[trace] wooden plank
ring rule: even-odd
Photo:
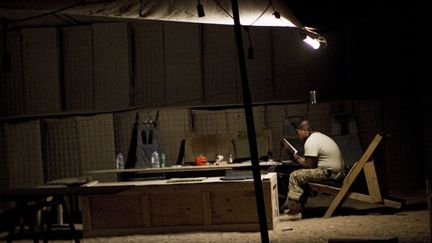
[[[258,218],[256,205],[255,200],[255,194],[253,190],[247,190],[243,191],[233,191],[225,192],[221,191],[212,193],[212,222],[215,224],[225,224],[248,223],[252,223],[257,222]]]
[[[382,138],[382,136],[378,134],[377,134],[370,144],[367,149],[358,162],[356,166],[352,168],[349,174],[345,179],[343,184],[339,192],[336,196],[336,197],[332,202],[330,206],[326,212],[324,216],[324,218],[326,218],[330,217],[339,205],[342,200],[346,194],[356,178],[363,168],[365,164],[368,160],[378,145]]]
[[[149,194],[141,194],[141,203],[142,207],[141,208],[141,212],[143,223],[143,227],[151,227],[151,213],[149,209],[150,209],[150,198]]]
[[[364,166],[364,171],[366,179],[369,194],[373,201],[378,202],[382,202],[382,199],[378,180],[374,164],[374,160],[367,162]]]
[[[308,183],[308,184],[312,190],[317,192],[322,193],[337,194],[340,190],[340,188],[334,187],[327,185],[316,183]]]
[[[395,201],[386,199],[383,200],[383,205],[394,208],[399,209],[402,207],[402,202]]]
[[[319,192],[327,193],[332,194],[337,194],[340,192],[340,188],[330,186],[316,183],[309,183],[310,186],[312,190]],[[346,197],[357,200],[367,202],[374,202],[370,196],[369,195],[353,192],[347,192],[346,195]]]
[[[204,225],[210,225],[212,224],[212,220],[211,199],[211,193],[209,192],[203,192],[202,194],[203,206],[203,210],[204,216],[203,214],[204,220]]]
[[[143,233],[155,233],[206,230],[219,231],[257,231],[259,228],[253,180],[233,181],[223,181],[218,177],[205,179],[208,182],[193,182],[173,184],[167,184],[165,180],[155,181],[153,185],[148,182],[135,182],[136,186],[132,186],[133,182],[101,183],[88,186],[94,189],[112,187],[124,185],[131,185],[129,189],[110,195],[94,195],[85,197],[90,205],[84,207],[83,215],[87,215],[88,219],[83,218],[85,236],[107,236]],[[276,173],[269,173],[263,176],[263,188],[265,199],[266,211],[268,219],[269,229],[275,229],[274,225],[278,222],[276,215],[278,209],[275,200],[277,201],[277,182]]]
[[[198,191],[188,191],[190,192],[172,193],[164,193],[154,192],[150,194],[151,221],[153,226],[167,226],[190,225],[204,225],[204,214],[202,198],[202,193]]]
[[[83,231],[85,235],[86,233],[87,232],[91,232],[92,230],[91,226],[91,222],[89,206],[89,198],[84,196],[80,196],[79,199],[80,200],[81,212],[83,227]]]
[[[381,204],[387,206],[395,208],[401,208],[402,204],[401,202],[393,201],[394,200],[385,199],[381,201],[377,201],[370,196],[365,194],[354,192],[347,192],[345,197],[352,199],[361,201],[365,202]],[[322,184],[314,183],[309,183],[310,186],[312,190],[323,193],[333,194],[338,194],[340,190],[340,188],[330,186]]]
[[[279,213],[279,198],[277,181],[277,177],[273,177],[267,182],[263,182],[263,185],[264,195],[270,195],[270,197],[264,197],[267,214],[267,221],[271,221],[273,218],[273,222],[268,222],[268,227],[269,229],[273,229],[274,224],[275,226],[275,221],[278,221]],[[270,189],[270,192],[267,192],[267,188]]]
[[[91,229],[117,228],[142,227],[143,225],[141,210],[141,202],[139,194],[116,194],[112,195],[107,195],[89,196],[89,209],[91,221]]]
[[[279,214],[278,197],[277,178],[271,178],[270,180],[264,181],[263,182],[263,191],[264,197],[264,201],[266,216],[268,227],[268,229],[274,229],[275,222],[279,220],[278,218]],[[255,207],[255,211],[257,211],[256,206]]]

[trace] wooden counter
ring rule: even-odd
[[[188,231],[259,231],[259,227],[253,179],[229,181],[223,180],[219,177],[208,177],[201,181],[179,182],[171,182],[174,180],[135,181],[106,183],[98,183],[90,186],[95,188],[104,187],[133,186],[127,190],[111,195],[86,195],[80,197],[81,201],[84,233],[84,237],[105,236],[112,236],[142,233],[154,233]],[[277,178],[276,173],[269,173],[262,176],[263,189],[268,228],[273,229],[278,219],[278,201]]]
[[[101,170],[87,171],[86,174],[96,177],[102,174],[117,174],[117,181],[143,180],[147,178],[155,179],[157,176],[161,179],[167,179],[175,177],[196,177],[207,176],[205,177],[224,176],[226,170],[240,170],[251,169],[251,162],[244,162],[242,163],[238,163],[214,165],[208,165],[196,166],[192,165],[174,166],[162,168],[142,168],[120,169],[113,169]],[[279,162],[260,162],[260,166],[263,170],[267,169],[272,166],[277,166],[282,164]]]

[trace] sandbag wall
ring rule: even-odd
[[[175,164],[179,153],[181,140],[193,135],[207,135],[221,133],[239,133],[247,130],[243,108],[222,109],[186,108],[164,107],[166,108],[140,109],[88,115],[62,116],[51,118],[23,118],[3,121],[0,125],[0,185],[1,189],[25,187],[40,185],[52,180],[68,177],[84,176],[86,171],[102,169],[114,169],[116,154],[120,152],[127,156],[131,144],[132,132],[138,114],[141,122],[148,120],[157,120],[162,143],[167,157],[167,166]],[[343,111],[354,114],[357,130],[351,129],[350,133],[358,133],[362,145],[366,146],[377,132],[385,131],[392,135],[384,143],[384,158],[380,158],[377,165],[382,186],[391,190],[409,191],[422,184],[422,161],[411,155],[416,154],[416,135],[409,132],[409,115],[402,112],[399,108],[408,104],[391,101],[365,100],[366,101],[323,102],[313,105],[304,104],[270,105],[254,106],[254,120],[256,130],[267,128],[272,130],[272,146],[275,159],[280,159],[279,142],[284,132],[284,117],[300,115],[309,117],[313,122],[316,130],[335,136],[340,132],[334,118],[336,113]],[[100,180],[115,180],[114,175],[107,175],[96,178]]]

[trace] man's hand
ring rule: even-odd
[[[292,161],[293,159],[295,162],[294,156],[296,155],[290,146],[283,141],[281,141],[280,144],[282,149],[288,154]]]

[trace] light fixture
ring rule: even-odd
[[[305,27],[302,30],[301,28],[300,34],[304,42],[311,46],[313,49],[317,49],[320,48],[323,43],[325,48],[327,44],[325,38],[324,38],[320,35],[312,30],[311,28]]]
[[[313,48],[316,49],[318,49],[320,46],[320,42],[316,39],[314,39],[307,35],[305,39],[302,40]]]
[[[203,6],[200,2],[200,0],[198,0],[197,10],[198,14],[198,18],[199,16],[200,18],[205,16],[205,12],[204,11]]]

